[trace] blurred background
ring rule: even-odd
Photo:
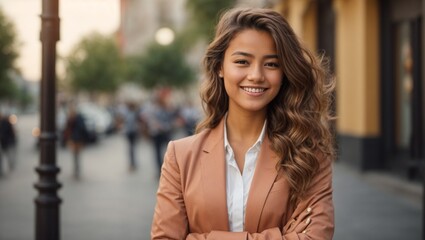
[[[335,239],[424,239],[423,191],[424,175],[424,128],[425,92],[423,25],[425,0],[101,0],[59,0],[60,38],[57,44],[56,95],[57,164],[61,170],[57,180],[63,185],[58,194],[62,201],[60,208],[60,234],[62,239],[149,239],[149,235],[158,181],[158,163],[169,140],[192,134],[196,123],[202,116],[198,89],[202,80],[201,59],[214,30],[214,25],[221,11],[235,6],[271,7],[286,17],[304,44],[327,59],[337,84],[332,108],[337,119],[332,126],[337,144],[338,156],[334,165],[334,193],[336,224]],[[36,224],[34,200],[37,194],[34,184],[38,177],[34,169],[39,163],[41,51],[40,41],[42,0],[0,0],[0,240],[33,240]]]

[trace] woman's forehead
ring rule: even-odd
[[[228,46],[226,50],[226,55],[230,54],[231,55],[239,54],[240,55],[248,55],[256,53],[258,54],[260,53],[266,55],[276,55],[276,45],[270,33],[253,29],[248,29],[240,32],[230,41]]]

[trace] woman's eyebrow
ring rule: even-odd
[[[239,51],[235,51],[237,52],[232,53],[232,57],[234,55],[240,55],[248,57],[253,57],[253,54],[252,54],[245,52]]]
[[[248,57],[254,57],[253,54],[252,54],[245,52],[239,51],[237,51],[231,54],[232,56],[236,55],[240,55]],[[267,59],[274,58],[278,59],[278,55],[276,54],[268,54],[270,55],[265,55],[263,58]]]
[[[269,59],[270,58],[274,58],[278,59],[278,55],[276,54],[271,54],[269,55],[265,55],[264,58]]]

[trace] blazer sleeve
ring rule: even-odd
[[[175,155],[174,143],[171,141],[168,146],[164,158],[164,162],[162,166],[161,175],[157,195],[157,201],[154,213],[151,231],[151,239],[185,239],[188,233],[188,222],[182,190],[182,185],[180,171]]]
[[[334,209],[332,195],[332,161],[327,158],[321,158],[320,168],[312,181],[310,186],[302,200],[297,204],[290,218],[286,223],[282,230],[277,228],[269,229],[257,234],[248,234],[247,239],[266,240],[276,239],[293,240],[330,240],[333,238],[334,228]],[[265,237],[266,233],[271,237]]]
[[[213,231],[207,234],[191,234],[185,239],[200,240],[206,239],[235,240],[329,240],[333,238],[334,228],[334,209],[332,197],[332,161],[328,159],[323,159],[321,166],[305,196],[295,207],[290,219],[282,229],[274,228],[267,229],[260,233],[234,233],[218,231]]]
[[[284,235],[284,239],[290,240],[295,239],[322,239],[327,240],[333,238],[334,228],[334,214],[332,180],[332,160],[327,158],[323,158],[318,172],[311,183],[310,187],[302,201],[297,204],[291,217],[284,227],[283,231]]]

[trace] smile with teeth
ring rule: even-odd
[[[267,89],[263,88],[259,88],[247,87],[242,87],[243,90],[247,92],[254,93],[260,93],[265,91]]]

